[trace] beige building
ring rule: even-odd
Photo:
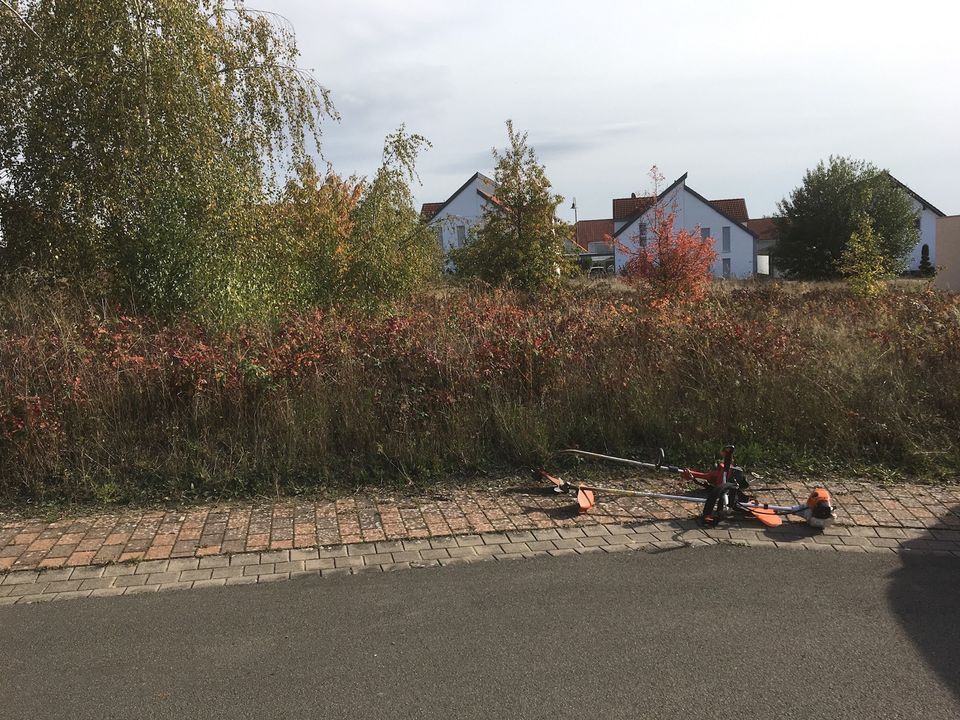
[[[936,263],[938,270],[936,277],[936,285],[939,289],[948,290],[952,292],[960,292],[960,215],[942,217],[937,220],[936,236],[937,240],[937,254]]]

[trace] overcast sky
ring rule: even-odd
[[[572,221],[571,199],[576,196],[580,219],[609,218],[612,198],[649,190],[648,168],[657,163],[668,182],[689,171],[688,185],[709,198],[745,197],[751,218],[773,213],[777,201],[800,183],[804,170],[833,153],[865,159],[885,168],[947,214],[960,214],[960,4],[954,0],[803,0],[646,1],[486,0],[482,2],[420,0],[255,0],[250,6],[279,12],[293,23],[306,67],[329,89],[343,120],[326,124],[322,152],[340,173],[370,174],[378,166],[383,137],[402,123],[434,143],[419,165],[423,186],[415,189],[418,201],[443,201],[475,171],[492,173],[491,147],[506,145],[505,119],[527,133],[557,192],[567,197],[559,215]]]

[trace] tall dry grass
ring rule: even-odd
[[[857,299],[841,287],[758,285],[722,289],[690,308],[661,307],[626,287],[596,283],[540,298],[494,291],[452,289],[420,295],[383,316],[319,312],[291,317],[279,325],[214,334],[188,321],[169,326],[56,294],[10,289],[0,303],[0,495],[116,499],[135,497],[244,494],[278,486],[382,482],[542,464],[560,447],[573,445],[622,453],[664,446],[676,461],[706,460],[719,443],[735,442],[743,461],[781,467],[826,460],[839,465],[877,464],[907,472],[955,472],[960,457],[960,312],[956,298],[927,290],[898,288],[872,303]]]

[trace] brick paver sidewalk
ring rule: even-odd
[[[332,501],[286,502],[205,506],[181,511],[135,511],[47,521],[16,520],[0,524],[0,604],[63,597],[115,594],[283,579],[302,572],[356,572],[493,558],[726,542],[779,547],[885,552],[932,552],[960,557],[960,486],[899,485],[887,488],[854,482],[830,483],[839,521],[823,535],[795,521],[770,530],[748,520],[700,530],[692,519],[696,506],[646,498],[605,496],[587,515],[573,512],[569,498],[529,488],[456,489],[419,497],[391,497],[365,493]],[[796,482],[761,497],[772,504],[802,503],[810,489]]]

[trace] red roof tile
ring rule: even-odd
[[[614,230],[614,224],[612,219],[603,219],[599,220],[586,220],[577,222],[575,230],[576,243],[586,250],[589,248],[589,243],[594,242],[612,242],[612,237]]]
[[[778,229],[774,219],[768,217],[754,219],[748,220],[745,224],[747,228],[757,234],[760,241],[774,241],[778,239]]]
[[[646,196],[640,197],[632,196],[628,198],[613,199],[613,220],[616,221],[626,219],[638,212],[644,212],[652,206],[655,200],[655,196]]]
[[[445,203],[443,202],[436,202],[432,203],[423,203],[421,211],[421,219],[428,221],[434,217],[438,211],[442,208]]]
[[[746,223],[749,218],[745,201],[743,198],[715,200],[708,201],[713,207],[737,222],[742,223]]]

